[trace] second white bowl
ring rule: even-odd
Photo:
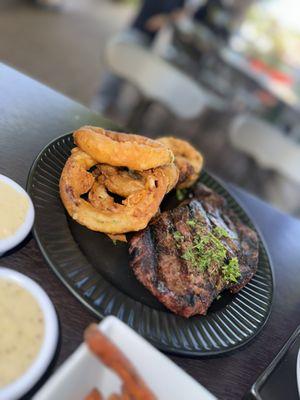
[[[39,305],[44,317],[45,332],[43,341],[39,352],[35,360],[26,372],[19,378],[10,384],[1,389],[0,390],[0,400],[14,400],[18,399],[31,389],[41,377],[46,370],[54,355],[56,349],[58,338],[58,322],[56,313],[53,304],[43,289],[31,279],[16,271],[0,267],[0,278],[11,280],[25,289],[33,296]]]

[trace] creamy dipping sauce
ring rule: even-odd
[[[44,337],[44,318],[39,305],[31,293],[11,280],[0,278],[0,389],[20,377],[31,365],[37,356],[41,347]]]
[[[0,240],[8,237],[13,235],[24,222],[29,208],[29,201],[27,197],[23,194],[17,191],[11,186],[5,183],[0,180]]]

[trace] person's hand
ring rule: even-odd
[[[170,14],[159,14],[152,17],[145,24],[147,29],[152,32],[155,32],[159,30],[164,27],[167,23],[172,22],[176,22],[184,18],[186,18],[187,14],[186,10],[182,9],[178,9]]]
[[[147,21],[145,25],[147,30],[152,31],[150,32],[155,32],[159,30],[165,26],[167,24],[168,20],[168,16],[163,14],[159,14],[152,17]]]
[[[179,20],[186,19],[189,15],[188,10],[184,9],[179,9],[173,12],[172,13],[170,17],[171,21],[174,22],[181,21]]]

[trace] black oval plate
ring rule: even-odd
[[[73,221],[66,213],[59,196],[59,180],[62,169],[74,145],[71,133],[53,141],[39,154],[32,167],[28,179],[27,188],[35,206],[36,216],[34,230],[35,237],[44,256],[53,270],[75,296],[100,318],[109,315],[115,315],[160,349],[169,352],[192,356],[204,356],[221,354],[240,347],[251,340],[263,327],[269,315],[273,296],[273,279],[269,260],[263,244],[260,239],[258,272],[247,286],[236,295],[223,293],[220,300],[214,302],[210,308],[207,316],[198,316],[187,319],[177,316],[169,311],[137,281],[128,265],[128,245],[124,243],[115,245],[105,235],[91,231]],[[242,221],[253,228],[246,214],[228,192],[210,175],[203,172],[199,180],[226,198],[230,207],[235,211]]]

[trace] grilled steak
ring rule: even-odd
[[[256,233],[240,221],[234,212],[228,208],[224,198],[201,184],[195,186],[193,198],[184,202],[178,207],[172,210],[161,213],[146,229],[135,234],[130,241],[131,266],[138,280],[161,302],[169,309],[177,314],[188,318],[193,315],[200,314],[205,315],[212,302],[224,289],[228,289],[233,293],[237,292],[247,284],[256,272],[258,261],[258,239]]]

